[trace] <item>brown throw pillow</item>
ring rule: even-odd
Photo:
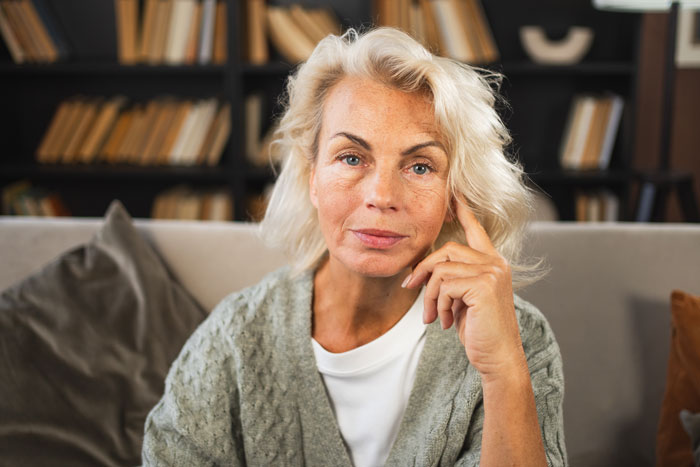
[[[65,253],[33,275],[0,293],[0,464],[18,466],[120,466],[140,464],[144,422],[148,413],[161,397],[167,371],[186,340],[206,314],[185,289],[173,279],[152,247],[135,228],[122,204],[114,201],[107,212],[105,223],[90,242]]]
[[[671,295],[672,333],[665,394],[663,400],[657,433],[656,454],[657,466],[693,466],[693,453],[690,439],[681,424],[680,413],[683,408],[693,413],[700,412],[700,298],[675,289]]]

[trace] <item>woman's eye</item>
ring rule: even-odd
[[[419,175],[423,175],[427,174],[430,170],[430,169],[427,165],[423,164],[417,164],[412,166],[412,169],[415,174]]]
[[[350,155],[345,155],[347,156],[343,156],[343,161],[344,159],[345,163],[351,166],[358,166],[360,163],[360,159],[358,156]]]

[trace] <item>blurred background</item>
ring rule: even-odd
[[[253,0],[0,0],[0,183],[3,215],[102,216],[111,200],[120,199],[134,217],[205,219],[252,221],[262,216],[279,157],[269,143],[281,110],[279,101],[287,77],[326,34],[386,24],[406,30],[434,52],[505,75],[499,90],[510,104],[499,104],[498,110],[514,137],[508,155],[524,164],[529,184],[541,194],[535,219],[582,222],[623,221],[698,222],[700,163],[700,20],[692,8],[660,2],[570,1],[445,0],[277,1]]]

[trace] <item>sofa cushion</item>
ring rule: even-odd
[[[700,298],[679,290],[674,290],[671,295],[671,318],[672,322],[671,345],[667,370],[666,387],[662,405],[657,434],[657,465],[692,465],[693,459],[691,440],[681,424],[680,413],[684,409],[694,413],[700,412]]]
[[[691,441],[691,448],[693,452],[695,466],[700,467],[700,413],[691,413],[690,411],[683,409],[680,414],[681,422]]]
[[[0,293],[0,371],[3,381],[0,385],[0,451],[5,465],[72,465],[139,465],[145,417],[162,395],[167,370],[187,338],[207,314],[174,279],[150,245],[135,229],[131,219],[121,203],[115,201],[108,210],[103,226],[88,243],[68,251],[31,276]]]

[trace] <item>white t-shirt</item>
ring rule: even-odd
[[[424,289],[420,294],[410,309],[390,330],[371,342],[343,353],[332,353],[327,351],[312,337],[312,342],[318,367],[327,388],[341,433],[350,450],[355,467],[371,467],[384,465],[397,435],[413,384],[420,355],[424,345],[426,327],[422,319]]]

